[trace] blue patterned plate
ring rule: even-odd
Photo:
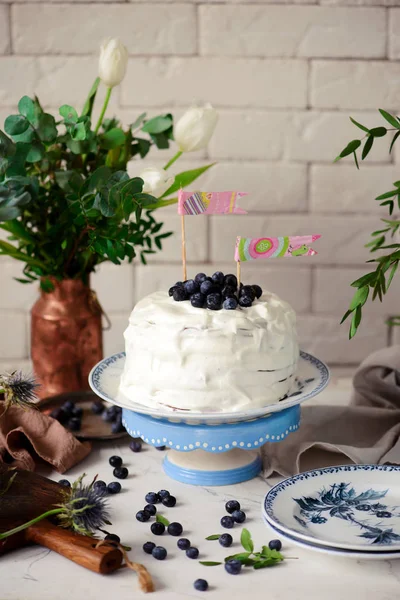
[[[271,413],[278,412],[299,404],[319,394],[327,385],[329,381],[329,371],[326,365],[321,361],[307,353],[301,352],[295,381],[293,389],[287,398],[277,403],[244,411],[227,413],[216,412],[202,413],[168,409],[161,406],[157,409],[144,406],[137,402],[130,402],[118,396],[118,388],[125,361],[125,353],[122,352],[111,356],[102,360],[94,367],[89,375],[89,383],[93,391],[100,397],[107,401],[135,412],[149,415],[154,418],[167,419],[177,422],[213,424],[245,421],[264,416]]]
[[[272,488],[265,497],[263,507],[263,515],[272,526],[297,539],[316,545],[322,545],[338,549],[367,552],[400,551],[400,466],[380,465],[347,465],[309,471],[284,480]]]
[[[338,548],[312,543],[297,539],[294,535],[290,535],[272,526],[264,517],[264,521],[272,531],[276,533],[281,539],[286,540],[289,544],[292,543],[305,549],[342,557],[365,560],[389,560],[400,559],[400,551],[396,550],[371,552],[367,551],[357,551]]]

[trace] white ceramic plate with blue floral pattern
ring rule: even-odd
[[[213,424],[220,423],[230,423],[250,420],[264,416],[271,413],[278,412],[299,404],[319,394],[327,385],[329,381],[329,370],[324,363],[308,353],[301,351],[296,375],[293,387],[288,397],[274,404],[239,412],[223,413],[217,411],[206,413],[192,412],[169,409],[164,406],[157,408],[151,408],[136,402],[130,402],[120,397],[118,393],[119,382],[121,377],[125,361],[125,352],[116,354],[102,360],[94,367],[89,375],[89,383],[92,389],[98,396],[107,401],[127,409],[156,418],[172,420],[176,422]]]
[[[400,551],[400,466],[380,465],[347,465],[309,471],[284,480],[272,488],[266,495],[263,505],[263,515],[272,526],[289,535],[303,541],[334,548],[365,552]]]
[[[360,560],[391,560],[400,559],[400,551],[393,550],[372,552],[366,551],[357,551],[338,548],[312,543],[297,539],[294,535],[290,535],[272,526],[264,517],[264,521],[271,530],[285,543],[294,544],[305,549],[327,554],[332,556],[336,556]],[[287,550],[287,544],[285,544],[285,550]]]

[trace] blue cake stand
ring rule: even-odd
[[[329,371],[325,364],[309,354],[302,352],[297,376],[291,393],[287,399],[273,405],[237,413],[192,413],[151,408],[127,401],[117,391],[125,360],[125,353],[114,355],[103,360],[95,366],[89,376],[89,383],[94,392],[103,399],[123,408],[123,424],[132,437],[141,438],[147,443],[157,447],[164,445],[170,447],[164,459],[164,470],[170,477],[184,483],[209,486],[234,484],[255,477],[261,470],[260,448],[267,442],[279,442],[298,429],[300,422],[300,404],[321,392],[329,381]]]

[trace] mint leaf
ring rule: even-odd
[[[254,549],[254,545],[250,533],[245,527],[242,531],[240,540],[243,548],[247,551],[251,553],[252,553]]]
[[[273,559],[272,559],[269,558],[262,561],[256,563],[253,568],[256,569],[260,569],[276,565],[278,562]]]
[[[218,540],[221,536],[223,534],[214,534],[212,535],[211,535],[205,538],[207,540]]]
[[[233,559],[241,561],[246,560],[251,556],[251,552],[248,552],[244,553],[240,553],[233,555],[231,555],[225,558],[224,561],[227,562],[230,560],[234,560]]]
[[[215,566],[223,564],[224,563],[212,561],[200,561],[198,562],[204,566]]]
[[[158,513],[156,515],[156,522],[162,523],[163,524],[164,524],[167,528],[170,523],[167,518]]]

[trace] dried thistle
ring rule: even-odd
[[[36,391],[39,386],[33,375],[25,375],[20,371],[15,371],[9,374],[0,375],[0,393],[4,393],[4,398],[5,408],[3,414],[12,405],[20,407],[24,409],[29,408],[38,408],[34,403],[37,398]]]

